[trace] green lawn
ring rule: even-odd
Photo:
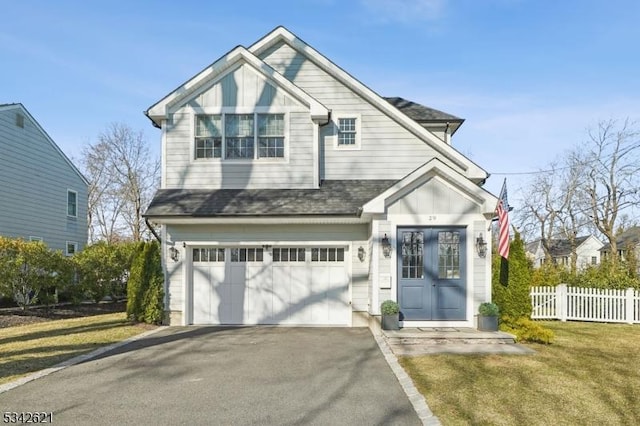
[[[480,424],[487,425],[585,425],[640,424],[640,325],[632,325],[562,322],[542,322],[557,334],[553,345],[528,345],[538,353],[530,356],[512,355],[436,355],[400,358],[400,362],[412,378],[418,389],[425,397],[431,409],[444,425]]]
[[[147,328],[129,323],[124,312],[30,324],[0,329],[0,385],[26,375],[55,365],[70,358],[92,351],[102,346],[114,343],[144,332]]]

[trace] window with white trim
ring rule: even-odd
[[[258,158],[284,158],[284,114],[258,114]]]
[[[361,145],[361,118],[360,114],[336,112],[333,117],[335,130],[334,149],[345,150],[359,150]]]
[[[196,115],[194,142],[195,151],[194,156],[195,160],[218,158],[228,160],[253,160],[263,158],[285,158],[285,114],[275,114],[258,113],[244,114],[224,114],[213,115]]]
[[[195,138],[195,159],[214,158],[221,158],[222,154],[222,140],[221,117],[220,115],[202,115],[196,117]]]
[[[77,252],[78,244],[77,242],[67,241],[66,244],[66,255],[69,256],[73,255],[74,254]]]
[[[356,117],[352,117],[348,118],[338,118],[338,146],[355,146],[357,133],[356,128]]]
[[[77,193],[76,191],[68,190],[67,193],[67,215],[71,217],[77,217]]]

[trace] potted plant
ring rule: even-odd
[[[478,312],[479,312],[478,319],[478,330],[483,331],[498,331],[499,307],[495,303],[489,302],[485,302],[480,304]]]
[[[387,330],[399,330],[399,305],[394,301],[390,300],[386,300],[381,304],[382,324],[382,329]]]

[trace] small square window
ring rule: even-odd
[[[67,241],[66,244],[66,255],[69,256],[70,256],[76,253],[77,251],[78,244],[77,242],[73,242]]]
[[[341,146],[345,145],[352,146],[356,146],[356,137],[357,133],[356,126],[356,118],[339,118],[338,121],[339,128],[338,139],[338,145]]]

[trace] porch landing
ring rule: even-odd
[[[523,345],[517,344],[513,335],[502,332],[489,332],[481,331],[471,328],[460,328],[449,327],[445,328],[403,328],[399,330],[380,330],[387,343],[396,356],[411,356],[448,353],[453,354],[513,354],[524,355],[535,354],[535,351]]]

